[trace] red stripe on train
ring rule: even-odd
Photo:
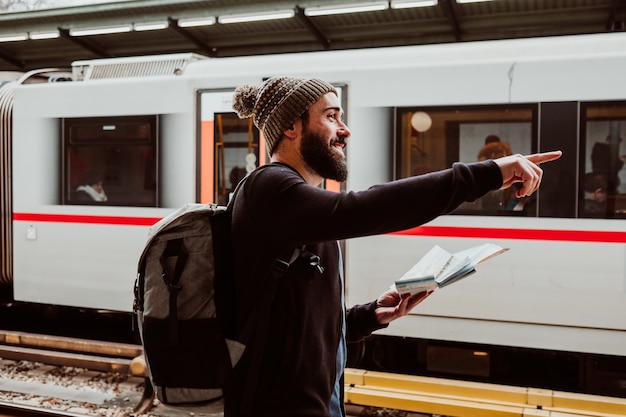
[[[486,228],[445,226],[422,226],[394,233],[395,235],[416,236],[453,237],[497,239],[537,240],[587,242],[626,243],[626,231],[561,230],[543,229]],[[28,221],[70,223],[102,224],[119,225],[151,226],[160,220],[160,218],[119,216],[103,216],[59,214],[23,213],[13,213],[13,221]]]
[[[152,226],[162,218],[139,217],[119,216],[104,216],[84,215],[62,214],[23,213],[13,213],[13,221],[55,222],[58,223],[77,223],[98,224],[119,225]]]
[[[569,241],[580,242],[593,242],[626,243],[626,231],[608,231],[533,229],[493,228],[479,228],[463,227],[441,226],[422,226],[395,233],[393,233],[398,235],[421,236],[456,237],[477,238],[505,239],[532,240]]]

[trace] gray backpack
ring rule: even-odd
[[[167,404],[198,403],[220,398],[226,378],[243,353],[244,347],[241,343],[225,338],[223,326],[217,318],[218,302],[216,298],[216,269],[222,267],[215,262],[223,259],[227,253],[217,255],[213,252],[217,242],[227,238],[230,219],[230,214],[225,208],[212,205],[188,204],[155,224],[150,230],[150,237],[140,258],[135,289],[134,311],[152,386],[159,400]],[[226,275],[231,272],[222,270]]]
[[[268,314],[280,277],[285,276],[288,266],[299,256],[295,252],[289,262],[279,260],[275,262],[265,294],[259,300],[254,316],[245,324],[243,332],[235,337],[228,332],[235,327],[229,309],[233,304],[233,260],[230,234],[231,208],[213,205],[188,204],[157,223],[150,230],[150,236],[140,258],[135,286],[134,313],[148,369],[150,381],[158,399],[165,404],[176,405],[208,402],[222,397],[225,384],[233,368],[242,356],[245,346],[241,341],[249,341],[253,337],[259,339],[257,322]],[[246,403],[251,403],[256,383],[250,380]],[[262,353],[251,352],[259,366]],[[260,335],[262,342],[254,345],[265,346],[265,337]]]

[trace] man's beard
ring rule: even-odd
[[[314,132],[304,129],[300,150],[305,163],[321,177],[342,182],[347,179],[348,173],[346,160],[333,152],[332,148],[332,144],[338,141],[346,143],[343,139],[335,138],[329,144],[325,138]]]

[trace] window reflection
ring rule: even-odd
[[[623,140],[626,135],[626,103],[587,103],[582,106],[582,127],[584,156],[581,171],[579,217],[606,218],[626,218],[626,171],[623,166],[626,159],[626,145]]]
[[[447,108],[402,108],[397,110],[397,151],[396,178],[402,178],[448,168],[456,161],[472,162],[496,158],[514,153],[528,154],[534,150],[536,141],[536,105],[512,105],[510,106],[491,106]],[[515,189],[493,191],[476,201],[464,204],[454,212],[459,214],[502,215],[516,215],[535,216],[537,211],[535,195],[520,200],[515,197]]]

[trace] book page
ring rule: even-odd
[[[442,269],[436,277],[438,282],[442,282],[457,274],[461,271],[470,266],[471,260],[469,257],[455,254],[451,255],[446,265]]]
[[[394,283],[397,291],[401,294],[409,293],[412,295],[437,288],[438,284],[435,279],[448,262],[452,255],[438,246],[435,246],[428,252],[410,269],[398,280]]]
[[[449,268],[446,273],[441,275],[437,280],[439,287],[443,287],[459,280],[475,272],[476,265],[488,259],[508,250],[508,248],[504,248],[490,243],[486,243],[456,253],[452,256],[459,259],[454,268]]]
[[[440,247],[436,245],[428,252],[408,271],[399,280],[421,278],[419,277],[431,276],[435,277],[439,276],[442,270],[448,262],[451,256],[451,254]]]
[[[409,293],[413,294],[446,286],[474,273],[477,264],[508,250],[499,246],[490,243],[486,243],[452,254],[436,245],[428,252],[408,271],[398,280],[394,284],[396,289],[402,294]]]
[[[497,245],[489,243],[487,243],[459,252],[456,254],[467,256],[472,259],[472,263],[476,265],[484,261],[509,250],[509,248],[503,248]]]
[[[396,290],[402,295],[408,293],[412,295],[418,294],[418,293],[431,290],[438,288],[438,285],[433,276],[432,275],[420,278],[412,279],[408,279],[395,281],[394,285]]]

